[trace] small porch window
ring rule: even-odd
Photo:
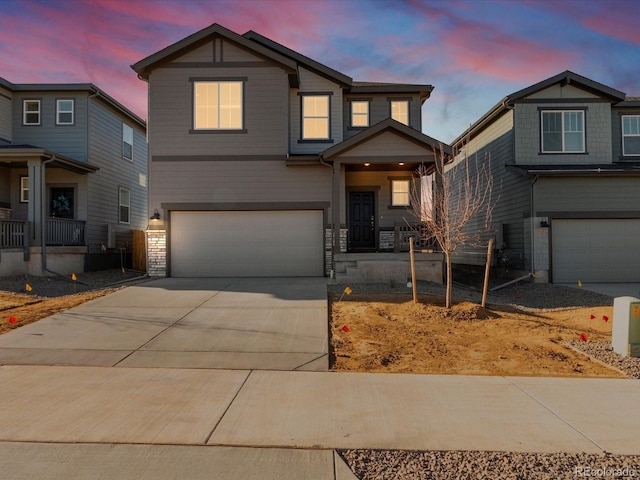
[[[20,179],[20,202],[23,203],[28,203],[29,199],[29,178],[26,176],[21,176]]]
[[[67,219],[74,219],[75,213],[75,189],[72,187],[54,187],[49,191],[51,192],[50,213],[51,217]]]
[[[391,180],[391,207],[406,207],[410,205],[410,196],[409,192],[410,184],[410,179],[402,179],[400,180]]]
[[[119,190],[119,222],[128,224],[130,221],[130,190],[120,187]]]

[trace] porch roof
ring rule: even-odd
[[[76,160],[50,151],[43,148],[30,145],[20,145],[10,144],[8,145],[0,145],[0,163],[10,167],[19,168],[26,168],[28,159],[39,159],[42,161],[54,159],[49,165],[55,168],[61,168],[79,174],[86,174],[96,172],[100,168],[94,165]]]
[[[388,118],[327,149],[319,155],[325,160],[332,160],[341,155],[387,132],[392,132],[409,141],[427,150],[429,155],[433,155],[442,150],[446,156],[452,157],[452,148],[443,142],[439,141],[395,120]],[[349,163],[349,160],[346,158],[340,161],[343,163]],[[394,157],[396,162],[402,155]],[[358,162],[361,160],[352,160]]]

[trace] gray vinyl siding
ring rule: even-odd
[[[89,141],[90,163],[101,168],[97,172],[88,175],[89,185],[87,199],[87,243],[91,252],[99,252],[101,244],[108,245],[107,224],[111,224],[117,232],[118,243],[116,247],[125,247],[125,242],[130,244],[133,230],[145,230],[148,224],[147,191],[148,180],[147,175],[147,150],[144,130],[131,121],[107,108],[100,101],[90,100],[89,126],[90,130]],[[130,224],[119,224],[119,187],[127,188],[131,192],[130,205]],[[133,162],[122,157],[122,126],[123,122],[132,127],[134,132],[133,149]]]
[[[531,210],[529,179],[506,166],[513,164],[513,111],[508,111],[472,139],[468,145],[458,146],[466,149],[470,175],[473,180],[476,176],[476,161],[478,166],[488,163],[490,173],[493,179],[493,187],[491,202],[494,206],[491,231],[483,236],[484,246],[463,245],[453,259],[454,263],[473,265],[484,265],[485,257],[481,255],[465,254],[465,252],[486,252],[486,242],[491,237],[496,238],[496,248],[507,247],[513,255],[525,268],[530,262],[525,254],[529,241],[528,224]],[[472,219],[464,229],[472,231],[482,230],[484,226],[484,216]],[[461,181],[465,173],[464,164],[459,162],[449,174],[454,173],[457,182]]]
[[[343,116],[344,120],[343,131],[344,138],[346,139],[360,132],[363,128],[351,127],[351,101],[367,100],[369,103],[369,126],[372,126],[388,118],[391,116],[390,105],[390,99],[395,97],[387,95],[364,95],[360,96],[352,95],[347,95],[343,103]],[[410,97],[406,96],[400,98],[410,98],[409,111],[409,126],[421,132],[421,118],[422,106],[418,96],[416,95]]]
[[[0,166],[0,205],[2,203],[11,205],[13,207],[11,200],[11,169],[6,167]]]
[[[12,139],[12,94],[10,91],[0,88],[0,144],[6,143],[10,143]]]
[[[534,194],[535,208],[539,215],[546,216],[550,213],[567,217],[574,215],[579,216],[588,212],[596,212],[604,218],[615,215],[620,212],[640,212],[640,177],[633,176],[625,177],[581,177],[565,178],[561,177],[547,178],[540,178],[535,185]]]
[[[14,93],[13,102],[13,144],[28,144],[47,149],[79,161],[87,161],[87,94],[78,92],[20,92]],[[57,99],[74,99],[74,125],[56,125],[56,103]],[[23,126],[23,103],[24,99],[39,99],[41,111],[40,125],[34,126]]]
[[[612,129],[611,108],[610,103],[597,102],[571,103],[544,103],[520,103],[515,106],[515,122],[517,126],[517,133],[515,141],[515,153],[516,163],[524,165],[545,164],[599,164],[612,163],[612,138],[610,133]],[[541,154],[541,124],[539,108],[545,107],[554,108],[579,109],[586,108],[585,115],[585,138],[586,154]]]
[[[342,141],[343,137],[343,105],[342,90],[339,85],[321,76],[300,67],[299,71],[300,77],[300,89],[290,89],[289,97],[290,119],[290,152],[294,154],[316,154]],[[305,93],[330,93],[330,130],[331,142],[309,142],[299,143],[302,134],[301,129],[302,114],[301,107],[301,95]]]
[[[154,70],[149,79],[150,94],[153,99],[149,113],[149,142],[152,148],[151,155],[176,156],[231,155],[286,155],[288,138],[287,125],[287,110],[289,90],[287,74],[280,68],[275,66],[270,67],[212,68],[161,68]],[[243,108],[245,132],[202,131],[192,132],[193,122],[193,78],[221,79],[222,78],[247,78],[244,84],[244,101]]]

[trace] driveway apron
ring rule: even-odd
[[[287,370],[327,371],[328,367],[327,287],[325,278],[246,278],[180,279],[167,278],[129,287],[0,336],[0,364],[102,366]]]

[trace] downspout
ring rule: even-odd
[[[331,214],[334,225],[335,223],[334,213],[333,205],[335,188],[334,173],[334,165],[327,163],[323,158],[321,153],[319,157],[320,164],[325,166],[331,169]],[[331,246],[331,255],[330,274],[330,278],[335,278],[335,262],[336,248],[335,229],[332,225],[331,232],[332,239]],[[339,238],[338,243],[339,245]]]

